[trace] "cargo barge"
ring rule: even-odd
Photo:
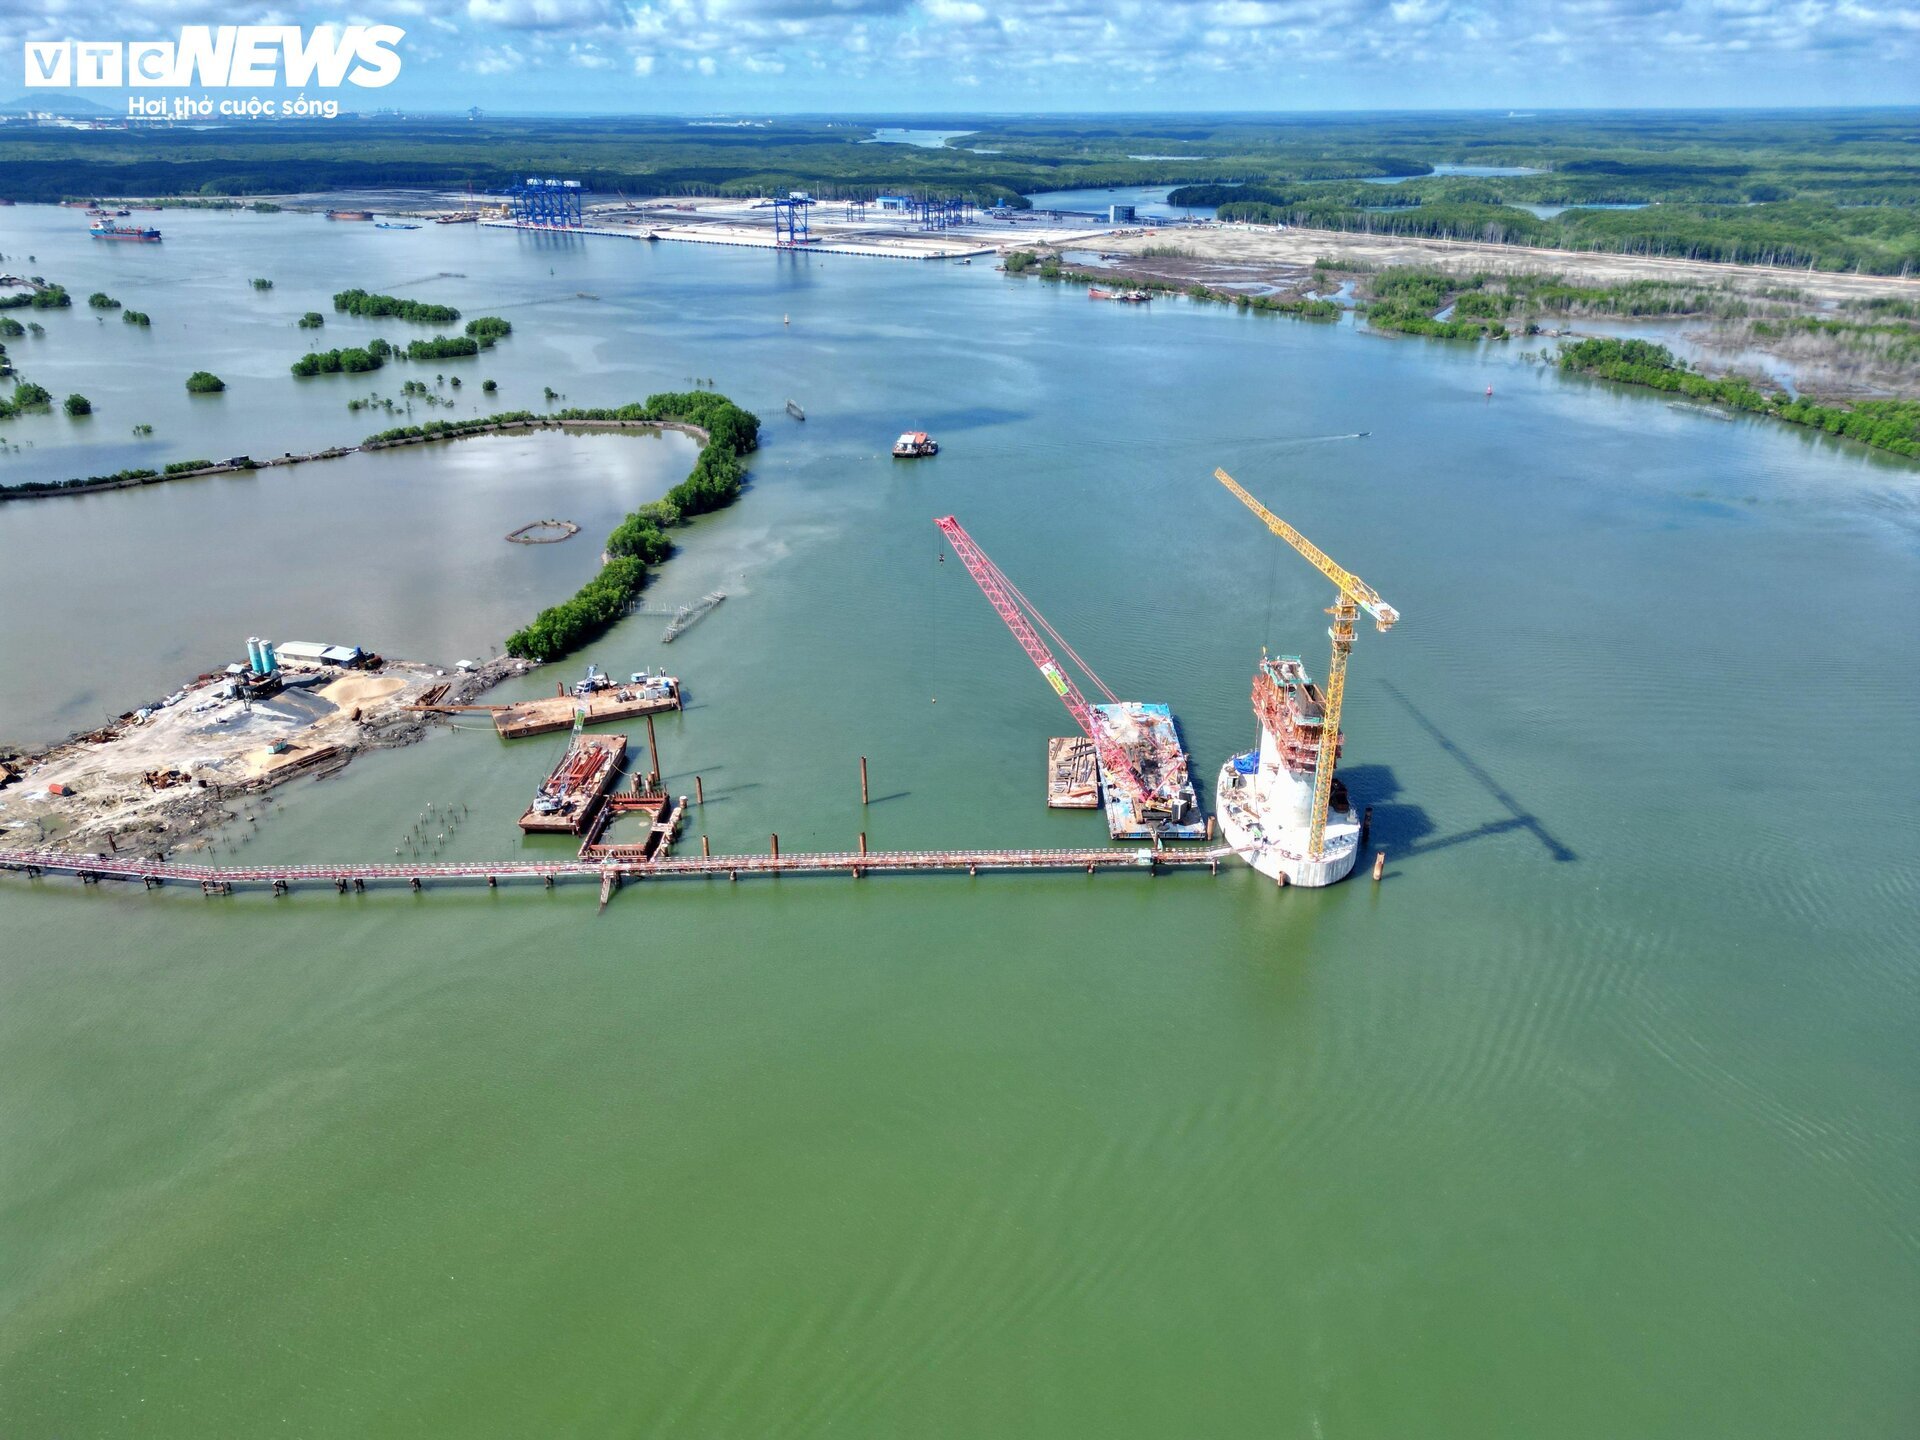
[[[111,220],[101,220],[90,226],[89,233],[95,239],[152,243],[161,241],[161,233],[157,228],[134,225],[120,225]]]
[[[682,708],[682,691],[676,676],[638,674],[625,684],[586,682],[573,693],[508,704],[492,711],[496,731],[502,738],[513,739],[566,730],[574,724],[576,712],[584,712],[583,724],[588,725],[640,717]]]
[[[540,787],[532,804],[519,820],[519,829],[528,834],[580,834],[595,819],[609,789],[616,782],[626,751],[626,736],[576,736],[557,766]]]
[[[370,221],[374,220],[374,212],[366,210],[330,209],[325,212],[325,218],[330,221],[355,221],[359,222]]]
[[[1093,741],[1084,735],[1051,738],[1048,743],[1048,769],[1047,804],[1049,808],[1078,809],[1095,809],[1099,807],[1099,774]]]

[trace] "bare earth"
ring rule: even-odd
[[[1304,279],[1316,259],[1353,260],[1372,268],[1419,265],[1462,271],[1554,273],[1601,283],[1654,279],[1729,285],[1742,289],[1790,286],[1826,302],[1886,295],[1920,299],[1920,280],[1628,255],[1294,228],[1220,226],[1183,227],[1101,236],[1096,243],[1102,250],[1137,256],[1146,248],[1175,246],[1190,253],[1193,260],[1234,267],[1270,286],[1291,286]]]
[[[271,698],[250,702],[218,698],[225,676],[189,684],[180,700],[141,719],[125,717],[110,727],[11,762],[22,778],[0,789],[0,843],[51,844],[65,850],[152,854],[189,844],[202,833],[233,818],[233,801],[305,774],[324,776],[345,765],[358,750],[405,745],[423,737],[435,717],[407,708],[434,686],[451,687],[443,700],[463,704],[499,680],[528,668],[523,661],[496,660],[467,675],[410,662],[390,662],[379,672],[325,670],[312,685],[291,686]]]

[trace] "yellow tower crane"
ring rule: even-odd
[[[1401,617],[1373,588],[1340,566],[1292,526],[1267,509],[1222,469],[1217,468],[1214,476],[1276,535],[1283,539],[1335,584],[1339,593],[1328,613],[1335,617],[1329,631],[1332,647],[1325,698],[1325,714],[1317,756],[1307,856],[1315,861],[1324,857],[1325,831],[1339,740],[1347,662],[1355,639],[1354,621],[1362,608],[1375,620],[1378,631],[1387,632]]]

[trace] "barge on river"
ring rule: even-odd
[[[1101,764],[1101,800],[1113,839],[1197,840],[1211,837],[1211,828],[1191,780],[1188,760],[1169,706],[1162,703],[1119,701],[1092,707],[1107,738],[1119,746],[1148,792],[1149,803],[1142,807]]]
[[[88,232],[94,239],[155,243],[161,240],[161,232],[155,227],[134,225],[123,225],[103,219],[92,225]]]
[[[641,674],[625,684],[609,684],[584,693],[564,694],[506,705],[492,711],[497,734],[510,740],[572,728],[577,712],[585,712],[581,723],[590,725],[651,715],[683,708],[680,682],[674,676]]]
[[[540,787],[533,802],[518,823],[523,833],[580,834],[595,819],[619,773],[627,743],[624,735],[576,737],[559,763]]]

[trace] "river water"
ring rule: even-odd
[[[1246,690],[1262,644],[1324,662],[1326,586],[1208,478],[1223,466],[1402,609],[1393,633],[1361,635],[1349,687],[1347,774],[1389,856],[1387,882],[1277,893],[1248,873],[693,883],[629,888],[601,915],[584,889],[230,899],[0,879],[0,1392],[21,1435],[383,1434],[1612,1436],[1909,1435],[1917,1419],[1918,1107],[1920,499],[1915,468],[1779,425],[1712,419],[1520,361],[1519,350],[1390,338],[1192,303],[1090,306],[1078,290],[967,268],[437,228],[387,233],[305,217],[162,216],[162,247],[89,247],[74,213],[0,211],[0,252],[153,313],[148,336],[77,309],[9,348],[56,395],[84,389],[98,413],[11,423],[10,480],[354,439],[388,420],[344,409],[425,369],[294,382],[295,316],[351,283],[509,316],[517,329],[439,416],[478,409],[477,377],[499,379],[498,405],[614,404],[707,375],[766,421],[747,495],[686,531],[647,608],[726,588],[729,599],[670,648],[644,613],[581,656],[617,670],[670,662],[690,706],[658,727],[664,770],[717,850],[959,844],[1097,844],[1097,820],[1042,809],[1044,744],[1067,720],[930,524],[953,512],[1118,691],[1172,703],[1204,776],[1253,735]],[[541,436],[0,510],[0,735],[55,733],[265,629],[447,661],[476,652],[585,569],[610,518],[685,464],[677,441]],[[511,823],[558,746],[460,728],[264,800],[215,845],[221,858],[385,857],[424,811],[466,808],[442,855],[526,854]],[[558,513],[589,528],[563,546],[507,547],[509,525]],[[937,460],[896,464],[884,449],[907,426],[941,439]],[[180,377],[204,365],[230,380],[226,396],[189,404]],[[326,340],[404,331],[328,317]]]

